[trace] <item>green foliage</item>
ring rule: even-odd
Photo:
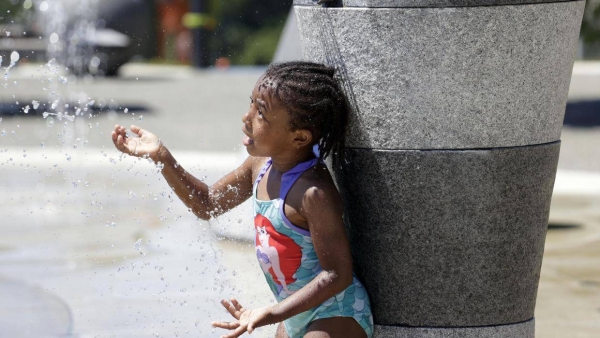
[[[580,35],[584,42],[591,43],[600,42],[600,1],[588,0],[585,6],[585,10],[581,28],[581,32]]]
[[[0,24],[9,24],[14,22],[18,22],[18,18],[21,12],[24,11],[23,5],[23,1],[19,0],[0,0]]]
[[[268,26],[250,34],[250,35],[245,38],[244,47],[241,54],[235,56],[231,61],[235,64],[258,64],[258,65],[270,63],[275,52],[282,29],[284,25],[277,25],[273,26]]]
[[[209,6],[210,13],[217,21],[217,26],[212,33],[209,43],[212,60],[222,56],[229,57],[233,64],[244,65],[262,65],[270,63],[277,46],[278,40],[292,5],[292,0],[263,0],[259,1],[237,0],[212,0]]]

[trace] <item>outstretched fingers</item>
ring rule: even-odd
[[[147,132],[147,131],[138,126],[134,125],[131,125],[130,128],[132,132],[136,134],[140,137],[142,137],[145,132]]]
[[[123,147],[124,139],[123,133],[121,129],[121,126],[115,124],[115,128],[111,133],[112,140],[115,146],[118,150],[123,151]]]
[[[213,321],[212,323],[211,321],[211,326],[224,329],[232,330],[237,328],[240,326],[239,322],[225,322]]]
[[[237,300],[238,299],[232,298],[231,297],[231,302],[236,309],[237,310],[241,312],[245,312],[243,311],[245,310]]]
[[[248,331],[246,330],[246,326],[240,326],[232,332],[229,332],[229,333],[222,336],[220,337],[223,338],[235,338],[241,336],[244,332]]]
[[[233,300],[232,298],[231,303],[226,300],[221,300],[221,303],[230,314],[235,318],[239,320],[242,312],[240,309],[242,309],[238,302],[234,299]]]
[[[131,146],[128,141],[129,139],[127,135],[126,129],[122,126],[118,125],[115,125],[115,129],[111,132],[111,136],[114,144],[117,149],[122,152],[128,154],[132,154],[136,150],[131,148]]]
[[[230,330],[235,330],[231,332],[220,337],[225,338],[231,338],[238,337],[247,331],[245,326],[241,326],[239,322],[238,321],[234,322],[216,322],[216,321],[211,323],[212,326],[215,327]]]
[[[222,338],[233,338],[238,337],[248,330],[248,325],[245,321],[241,321],[245,323],[240,323],[240,318],[245,311],[246,311],[241,305],[235,298],[231,298],[230,301],[225,300],[221,300],[221,303],[226,310],[230,313],[230,315],[237,319],[237,321],[231,322],[212,322],[211,326],[230,330],[234,330],[222,336]]]

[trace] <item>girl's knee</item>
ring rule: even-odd
[[[365,331],[355,319],[351,317],[333,317],[329,318],[319,319],[311,323],[308,328],[304,338],[367,338],[367,335]]]

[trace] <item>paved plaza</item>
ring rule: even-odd
[[[254,249],[247,240],[251,235],[251,216],[234,213],[210,224],[195,218],[173,194],[156,168],[145,160],[121,156],[112,145],[110,132],[115,124],[129,125],[135,123],[159,135],[184,168],[211,183],[243,161],[241,117],[247,108],[252,87],[264,68],[199,71],[184,67],[130,64],[123,67],[121,77],[97,79],[74,79],[61,72],[38,65],[26,65],[11,69],[5,88],[0,87],[0,102],[42,102],[84,106],[92,101],[118,110],[90,116],[87,111],[73,120],[20,114],[15,117],[0,116],[0,216],[0,337],[215,337],[221,334],[210,327],[211,320],[226,320],[229,316],[218,303],[220,299],[235,296],[247,307],[268,305],[274,301],[254,256]],[[537,338],[596,337],[600,334],[600,149],[600,128],[564,128],[561,152],[536,308]],[[570,100],[600,99],[600,65],[579,63],[575,68]],[[272,336],[274,326],[258,329],[254,337]]]

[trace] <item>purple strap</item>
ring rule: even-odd
[[[285,215],[284,206],[285,199],[290,189],[301,175],[307,170],[313,167],[319,162],[319,158],[314,158],[308,161],[300,163],[293,168],[282,175],[280,191],[279,197],[280,203],[279,209],[280,215],[285,224],[286,224],[293,230],[305,236],[310,236],[310,232],[291,223]],[[272,164],[272,160],[269,159],[260,172],[255,182],[255,187],[257,187],[260,181]]]
[[[265,164],[259,173],[254,183],[254,187],[257,187],[260,181],[266,173],[267,171],[270,167],[272,163],[272,161],[270,158]]]
[[[300,163],[290,170],[282,175],[281,185],[280,190],[279,198],[284,201],[289,191],[293,185],[302,174],[307,170],[315,166],[318,162],[318,158],[312,158],[314,159],[304,162]]]
[[[279,200],[281,200],[281,205],[279,209],[280,215],[283,221],[293,230],[305,236],[310,236],[310,232],[291,223],[285,214],[284,209],[285,203],[285,199],[289,191],[293,185],[302,174],[307,170],[311,168],[318,163],[318,157],[313,159],[305,162],[300,163],[292,169],[282,175]]]

